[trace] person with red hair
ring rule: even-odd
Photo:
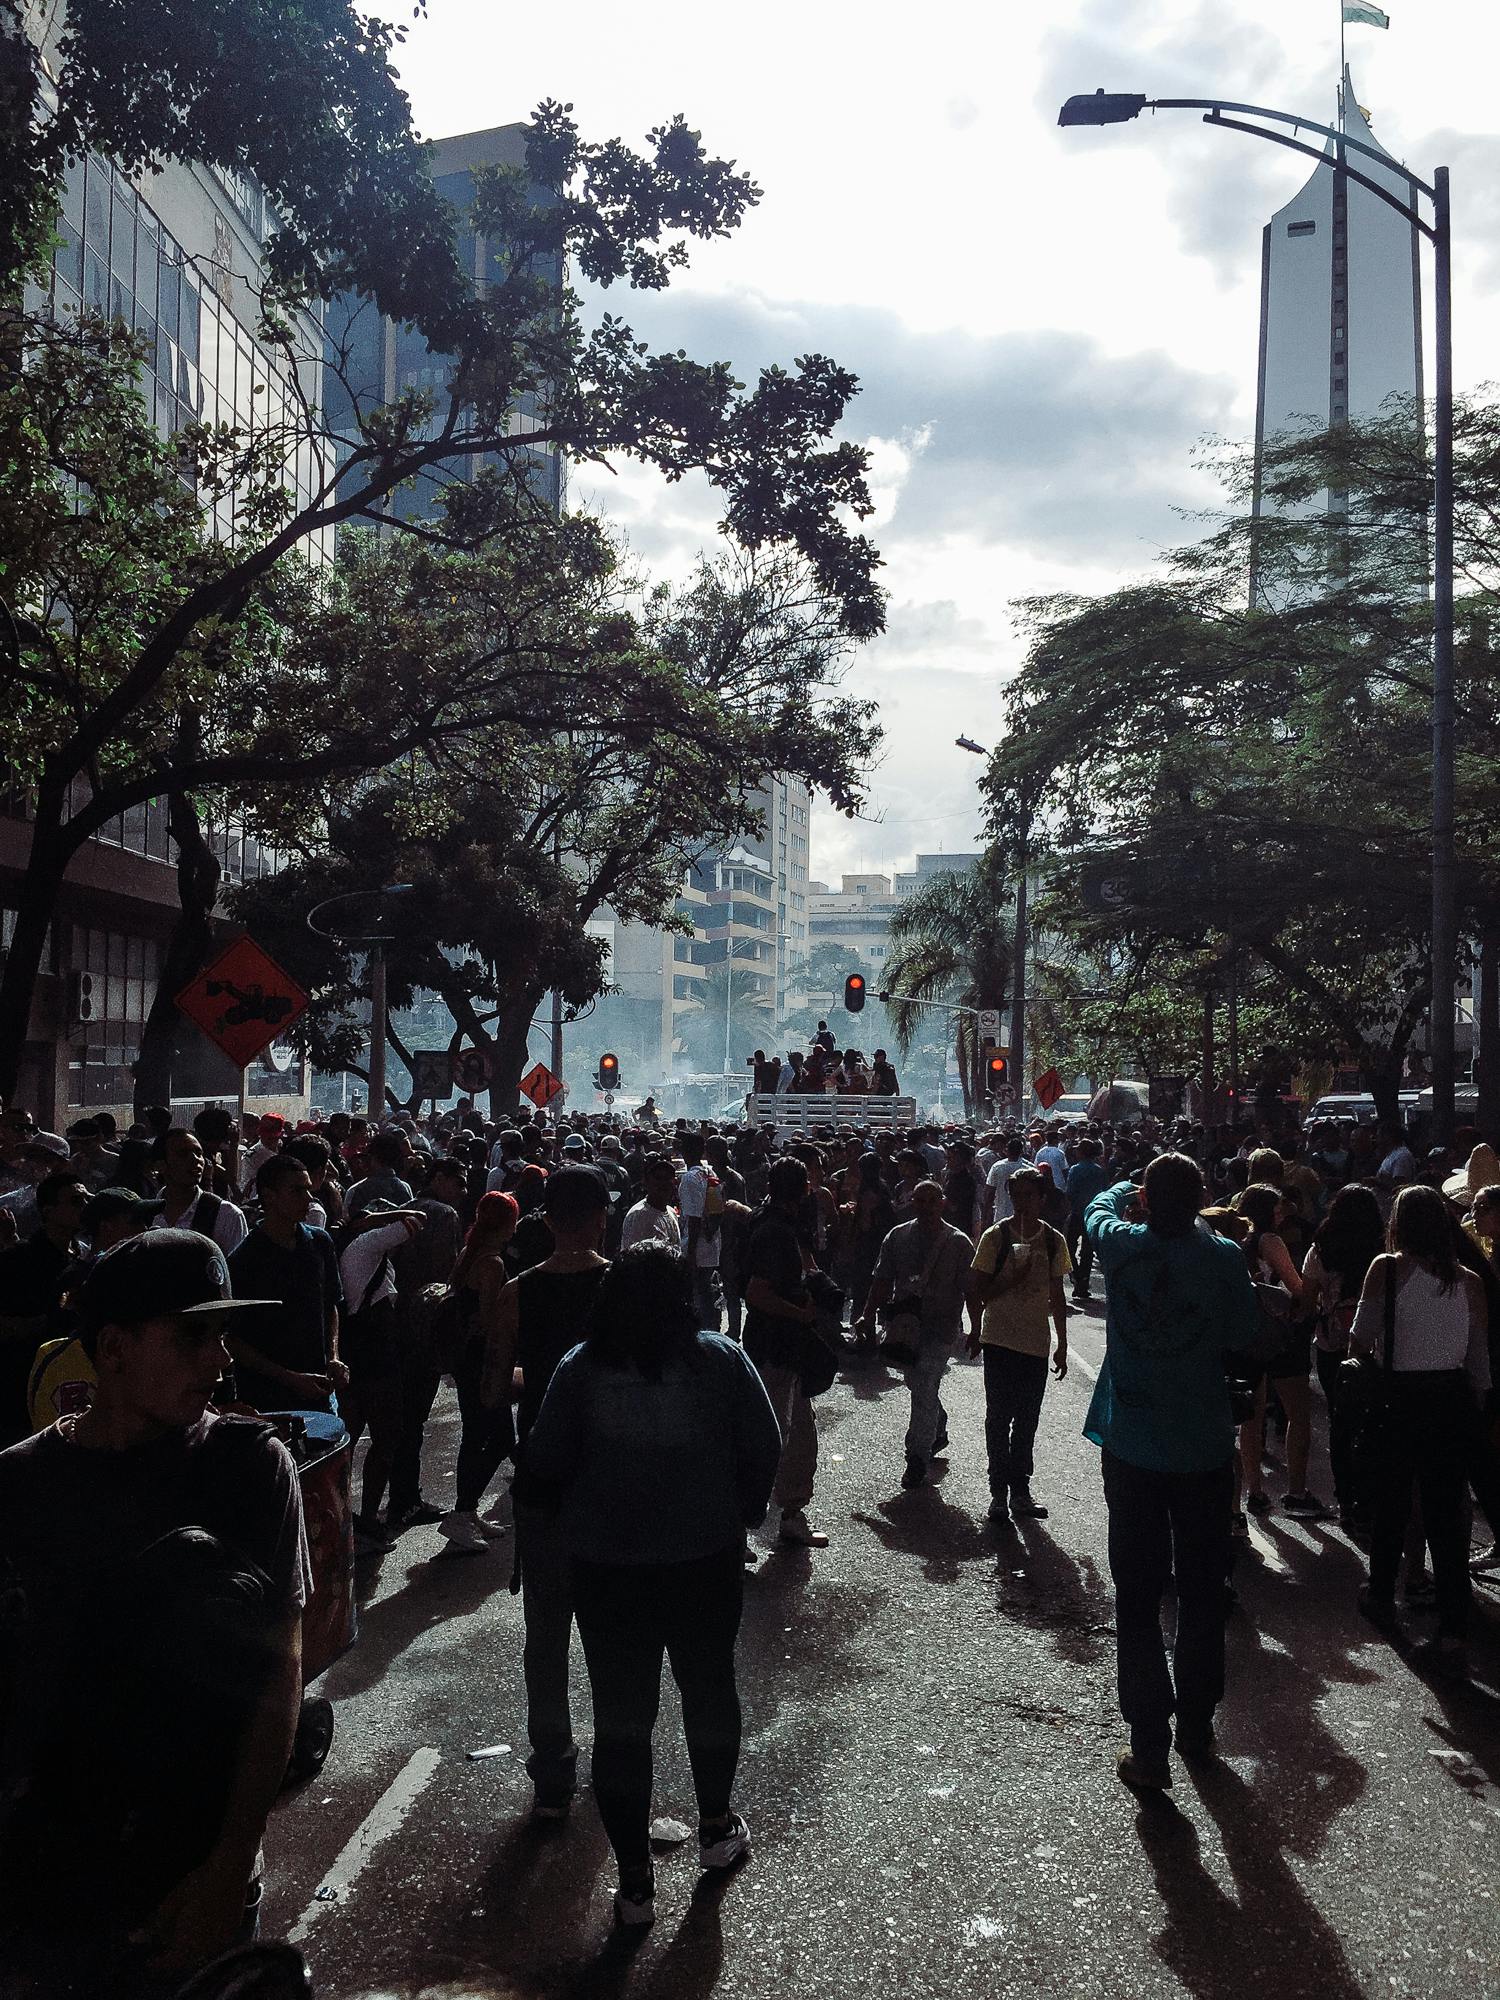
[[[481,1517],[480,1502],[503,1462],[514,1451],[515,1433],[509,1397],[501,1398],[493,1408],[486,1407],[482,1394],[485,1351],[496,1321],[499,1300],[510,1280],[503,1254],[515,1234],[520,1214],[519,1204],[511,1194],[497,1191],[482,1195],[449,1286],[464,1320],[465,1336],[453,1371],[462,1425],[456,1472],[458,1504],[442,1523],[441,1532],[455,1554],[478,1555],[507,1530],[493,1507]]]

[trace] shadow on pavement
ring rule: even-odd
[[[1037,1520],[995,1524],[987,1529],[987,1547],[995,1550],[996,1609],[1002,1617],[1048,1635],[1059,1657],[1075,1666],[1099,1661],[1109,1649],[1114,1632],[1111,1588],[1088,1556],[1072,1558]]]
[[[405,1582],[388,1596],[367,1604],[366,1597],[372,1585],[362,1568],[357,1587],[360,1598],[359,1633],[353,1649],[329,1671],[318,1691],[336,1700],[359,1694],[374,1686],[417,1638],[433,1627],[468,1615],[494,1594],[508,1590],[513,1560],[513,1544],[507,1537],[481,1556],[459,1558],[443,1555],[411,1561]],[[400,1562],[401,1552],[383,1560]]]
[[[1225,1764],[1214,1762],[1192,1772],[1195,1791],[1219,1829],[1237,1895],[1228,1895],[1203,1864],[1198,1834],[1190,1821],[1166,1800],[1143,1803],[1135,1825],[1167,1914],[1167,1926],[1153,1941],[1153,1948],[1196,2000],[1243,2000],[1262,1974],[1269,1989],[1280,1990],[1298,1973],[1315,1980],[1321,2000],[1366,2000],[1365,1991],[1349,1965],[1340,1938],[1305,1895],[1281,1853],[1279,1830],[1263,1813],[1256,1791]]]
[[[944,1500],[941,1490],[943,1468],[940,1463],[936,1476],[924,1485],[878,1502],[874,1512],[855,1510],[850,1519],[872,1530],[884,1547],[894,1553],[920,1557],[924,1580],[941,1584],[958,1582],[963,1564],[985,1558],[992,1548],[986,1533],[968,1512]]]

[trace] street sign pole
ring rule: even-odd
[[[369,973],[371,1017],[369,1076],[367,1114],[376,1124],[383,1118],[386,1108],[386,1053],[387,980],[383,944],[377,940],[370,946]]]

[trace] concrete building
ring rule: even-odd
[[[1380,416],[1393,396],[1420,407],[1423,393],[1419,233],[1372,192],[1337,175],[1333,141],[1300,191],[1273,216],[1263,232],[1260,342],[1257,397],[1255,513],[1261,514],[1259,461],[1267,442],[1301,432],[1313,433]],[[1345,69],[1336,123],[1350,138],[1379,146]],[[1405,202],[1410,189],[1395,164],[1350,152],[1347,162]],[[1252,601],[1271,601],[1288,587],[1257,564],[1251,585]],[[1313,513],[1342,511],[1345,496],[1326,492],[1308,508]]]
[[[818,881],[809,885],[809,944],[833,943],[859,955],[873,978],[881,974],[891,953],[890,924],[904,901],[916,890],[944,873],[968,874],[983,858],[978,853],[918,854],[911,870],[882,874],[845,874],[837,891]],[[828,998],[826,993],[811,998]]]
[[[27,309],[68,319],[85,310],[123,321],[148,344],[141,391],[155,424],[166,435],[198,419],[252,427],[279,418],[296,386],[315,401],[319,393],[320,329],[310,318],[299,329],[306,360],[294,386],[283,358],[257,341],[255,298],[275,217],[262,191],[248,176],[182,163],[129,178],[93,157],[75,164],[66,176],[49,283],[28,290]],[[19,1099],[53,1130],[99,1108],[128,1125],[140,1038],[179,905],[165,797],[123,814],[76,857],[58,903],[23,1053]],[[241,1076],[207,1039],[190,1029],[172,1092],[179,1118],[212,1101],[235,1102]],[[0,952],[9,944],[30,838],[23,802],[13,795],[0,802]],[[248,1073],[251,1108],[301,1110],[306,1081],[301,1059],[283,1049]],[[222,821],[206,828],[230,886],[271,866],[257,841],[236,823]],[[60,29],[62,8],[36,7],[25,24],[46,60]],[[287,479],[303,501],[321,471],[306,441],[287,463]],[[225,503],[202,496],[217,535],[232,536],[234,525]]]

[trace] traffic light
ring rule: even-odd
[[[844,992],[844,1005],[847,1011],[854,1013],[862,1011],[866,1003],[866,982],[863,976],[858,974],[851,974],[846,978]]]
[[[621,1084],[619,1057],[612,1053],[606,1053],[600,1056],[596,1077],[597,1086],[602,1092],[615,1093],[619,1091]]]
[[[996,1094],[1006,1088],[1010,1082],[1008,1050],[992,1049],[986,1060],[986,1090],[991,1094]]]

